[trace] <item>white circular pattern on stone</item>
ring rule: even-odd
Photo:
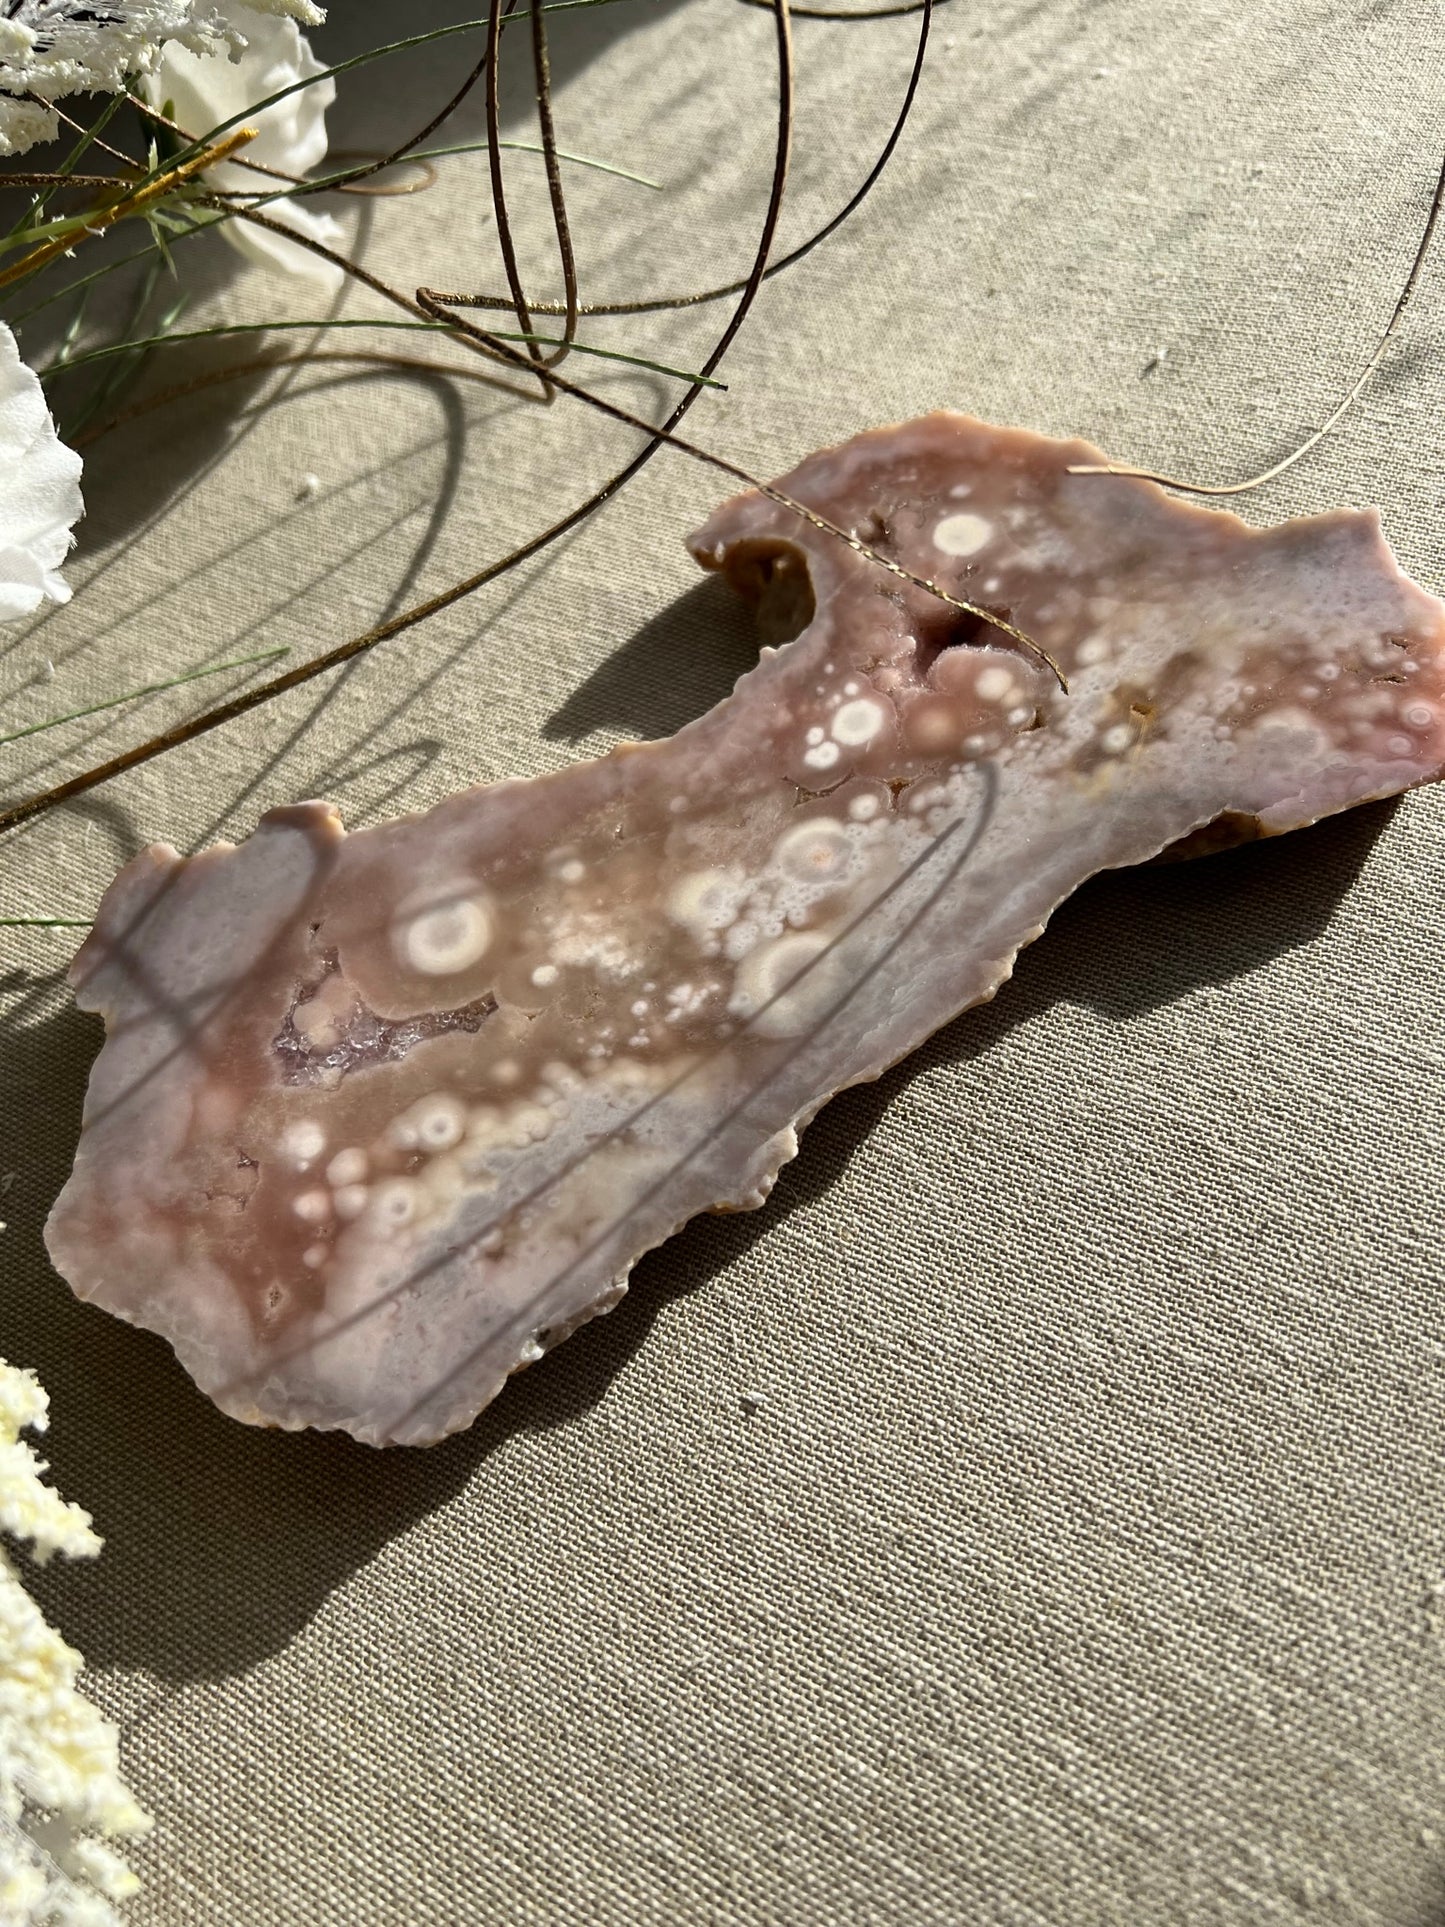
[[[860,746],[869,742],[882,730],[886,720],[884,708],[880,703],[870,698],[861,697],[842,704],[834,714],[831,725],[831,733],[835,741],[846,746]]]
[[[936,526],[933,533],[933,544],[944,553],[959,558],[969,557],[980,551],[993,535],[992,525],[984,518],[975,513],[964,511],[944,517]]]
[[[785,935],[750,952],[739,968],[729,1009],[748,1020],[748,1028],[755,1034],[772,1037],[793,1036],[824,1015],[841,989],[839,966],[833,959],[824,957],[831,940],[818,932]]]
[[[368,1190],[365,1184],[356,1183],[340,1187],[334,1194],[334,1206],[337,1217],[344,1222],[348,1222],[360,1215],[367,1203]]]
[[[736,914],[740,879],[736,873],[721,869],[706,869],[684,875],[673,885],[666,898],[666,913],[671,920],[699,934],[726,928]]]
[[[287,1127],[282,1138],[282,1149],[285,1156],[300,1169],[304,1169],[320,1155],[325,1146],[325,1135],[321,1124],[312,1118],[296,1121]]]
[[[993,664],[981,669],[975,684],[976,693],[983,701],[1002,702],[1010,699],[1017,694],[1017,686],[1010,672],[999,664]]]
[[[790,878],[806,882],[825,882],[841,877],[847,868],[851,847],[848,835],[841,824],[831,817],[814,817],[789,829],[778,840],[774,852],[776,863]]]
[[[449,1149],[461,1140],[467,1121],[466,1109],[456,1097],[442,1092],[417,1102],[409,1115],[414,1128],[418,1146],[424,1150],[435,1151]]]
[[[328,1164],[326,1174],[328,1182],[334,1186],[346,1186],[361,1183],[367,1175],[368,1161],[365,1151],[357,1147],[349,1147],[338,1152]]]
[[[488,905],[477,895],[459,895],[425,909],[402,926],[399,947],[406,962],[425,975],[452,975],[473,966],[487,951],[493,936],[493,919]]]
[[[406,1179],[396,1178],[379,1185],[372,1193],[371,1208],[373,1218],[380,1226],[398,1228],[410,1222],[415,1213],[416,1203],[415,1187]]]

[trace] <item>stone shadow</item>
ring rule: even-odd
[[[632,638],[615,648],[548,718],[541,732],[546,739],[577,744],[596,729],[615,730],[649,739],[668,737],[728,695],[740,675],[758,663],[759,641],[753,618],[740,598],[719,575],[707,575],[642,626]]]
[[[90,1507],[109,1543],[98,1565],[54,1565],[35,1578],[42,1604],[97,1667],[141,1667],[173,1680],[230,1675],[283,1648],[336,1588],[408,1526],[454,1498],[511,1436],[567,1424],[599,1403],[670,1303],[705,1286],[790,1215],[826,1196],[889,1104],[919,1072],[974,1062],[1059,1001],[1081,1002],[1119,1020],[1244,975],[1319,934],[1352,883],[1391,812],[1375,805],[1300,833],[1186,865],[1115,873],[1093,881],[1064,907],[995,1003],[967,1014],[879,1082],[847,1091],[824,1110],[760,1214],[701,1219],[640,1265],[625,1303],[514,1383],[472,1429],[430,1450],[376,1452],[341,1437],[254,1431],[222,1416],[195,1390],[162,1342],[75,1301],[47,1264],[40,1228],[73,1156],[85,1070],[100,1031],[37,979],[0,1044],[0,1081],[19,1168],[7,1198],[6,1354],[36,1368],[53,1396],[57,1425],[47,1445],[61,1489]]]

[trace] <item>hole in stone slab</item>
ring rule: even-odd
[[[1013,648],[1012,639],[984,615],[952,608],[939,601],[934,608],[920,613],[915,620],[916,636],[915,664],[921,679],[926,680],[935,662],[948,650],[956,648]],[[1011,611],[1005,607],[994,612],[1004,621],[1012,621]]]
[[[816,601],[806,554],[794,544],[782,541],[753,540],[734,545],[727,553],[725,568],[730,584],[751,607],[762,642],[778,647],[799,637],[814,619]]]

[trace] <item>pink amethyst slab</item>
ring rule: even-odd
[[[268,813],[250,839],[187,858],[155,845],[120,872],[72,969],[79,1003],[106,1019],[75,1167],[47,1226],[52,1257],[80,1296],[162,1334],[223,1410],[255,1424],[341,1428],[370,1443],[430,1443],[471,1422],[513,1372],[620,1298],[633,1262],[699,1211],[760,1205],[803,1126],[834,1091],[878,1074],[963,1009],[992,996],[1059,902],[1094,872],[1253,834],[1273,834],[1437,777],[1445,760],[1445,607],[1401,575],[1372,512],[1337,512],[1260,532],[1135,480],[1068,474],[1097,450],[939,413],[809,457],[780,487],[910,571],[1014,624],[1058,661],[1069,693],[1021,646],[755,492],[721,506],[690,545],[703,567],[725,571],[777,637],[729,698],[675,736],[541,778],[468,790],[425,812],[347,836],[333,807],[316,801]]]

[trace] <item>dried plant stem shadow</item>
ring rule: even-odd
[[[907,121],[919,83],[934,0],[922,0],[917,49],[903,101],[882,151],[843,208],[821,229],[778,261],[772,258],[791,152],[793,116],[793,55],[787,0],[774,4],[778,52],[777,142],[767,208],[752,266],[744,280],[661,305],[678,306],[737,292],[739,301],[700,371],[660,426],[616,407],[594,392],[543,371],[540,377],[548,399],[556,389],[640,430],[647,439],[637,454],[602,487],[539,535],[442,593],[281,675],[67,781],[0,811],[0,830],[16,828],[41,813],[250,710],[298,684],[349,661],[474,592],[578,526],[636,474],[666,442],[766,492],[896,575],[906,574],[898,566],[737,467],[674,433],[739,332],[765,279],[808,253],[850,216],[871,191],[890,158]],[[285,231],[293,242],[327,257],[408,310],[448,323],[454,336],[474,343],[505,367],[538,373],[528,356],[462,319],[450,304],[487,305],[486,297],[439,296],[419,287],[415,303],[318,242]],[[542,100],[548,88],[546,51],[539,40],[534,53],[544,143],[553,169],[550,121]],[[1065,689],[1062,673],[1034,641],[998,617],[994,623],[1045,663]],[[565,222],[554,180],[553,202],[559,246],[567,253]],[[489,137],[495,164],[497,112],[494,100],[489,104]],[[500,234],[506,227],[505,203],[494,190],[494,209]],[[575,292],[568,281],[567,330],[571,331]],[[944,602],[954,600],[935,584],[916,580]],[[252,211],[241,217],[274,227],[268,216]],[[499,78],[493,61],[491,84]]]
[[[419,537],[404,568],[377,611],[377,619],[383,623],[392,617],[415,590],[455,503],[464,468],[467,448],[467,419],[454,386],[442,375],[420,375],[412,371],[407,378],[433,397],[441,414],[441,429],[436,441],[443,451],[443,466]],[[242,787],[228,797],[224,807],[194,841],[199,848],[209,841],[246,801],[262,790],[291,752],[327,712],[340,705],[359,662],[351,662],[329,685],[323,685],[295,722],[279,734],[275,745],[260,759]],[[355,376],[330,374],[299,392],[308,400],[331,386],[347,386]]]
[[[1205,985],[1227,983],[1312,938],[1325,926],[1390,816],[1390,806],[1375,806],[1280,840],[1184,866],[1120,873],[1096,880],[1067,905],[995,1004],[968,1014],[878,1083],[848,1091],[822,1112],[762,1213],[701,1220],[640,1265],[624,1304],[510,1386],[473,1428],[428,1451],[373,1452],[340,1436],[254,1432],[222,1416],[190,1384],[162,1342],[74,1302],[49,1272],[39,1240],[44,1211],[65,1173],[76,1129],[83,1059],[99,1028],[70,1010],[0,1041],[0,1076],[12,1090],[34,1094],[35,1138],[9,1202],[21,1287],[11,1292],[6,1347],[39,1368],[57,1407],[101,1406],[104,1423],[55,1429],[50,1445],[59,1486],[82,1494],[111,1543],[97,1568],[50,1567],[37,1584],[44,1604],[98,1667],[143,1667],[173,1680],[227,1676],[284,1647],[330,1595],[399,1533],[454,1499],[512,1437],[569,1424],[601,1401],[671,1302],[705,1286],[793,1213],[813,1206],[838,1181],[887,1106],[915,1076],[958,1065],[960,1105],[967,1102],[968,1067],[1059,1001],[1082,1002],[1118,1020],[1156,1008]],[[974,1203],[986,1204],[989,1170],[976,1171]]]

